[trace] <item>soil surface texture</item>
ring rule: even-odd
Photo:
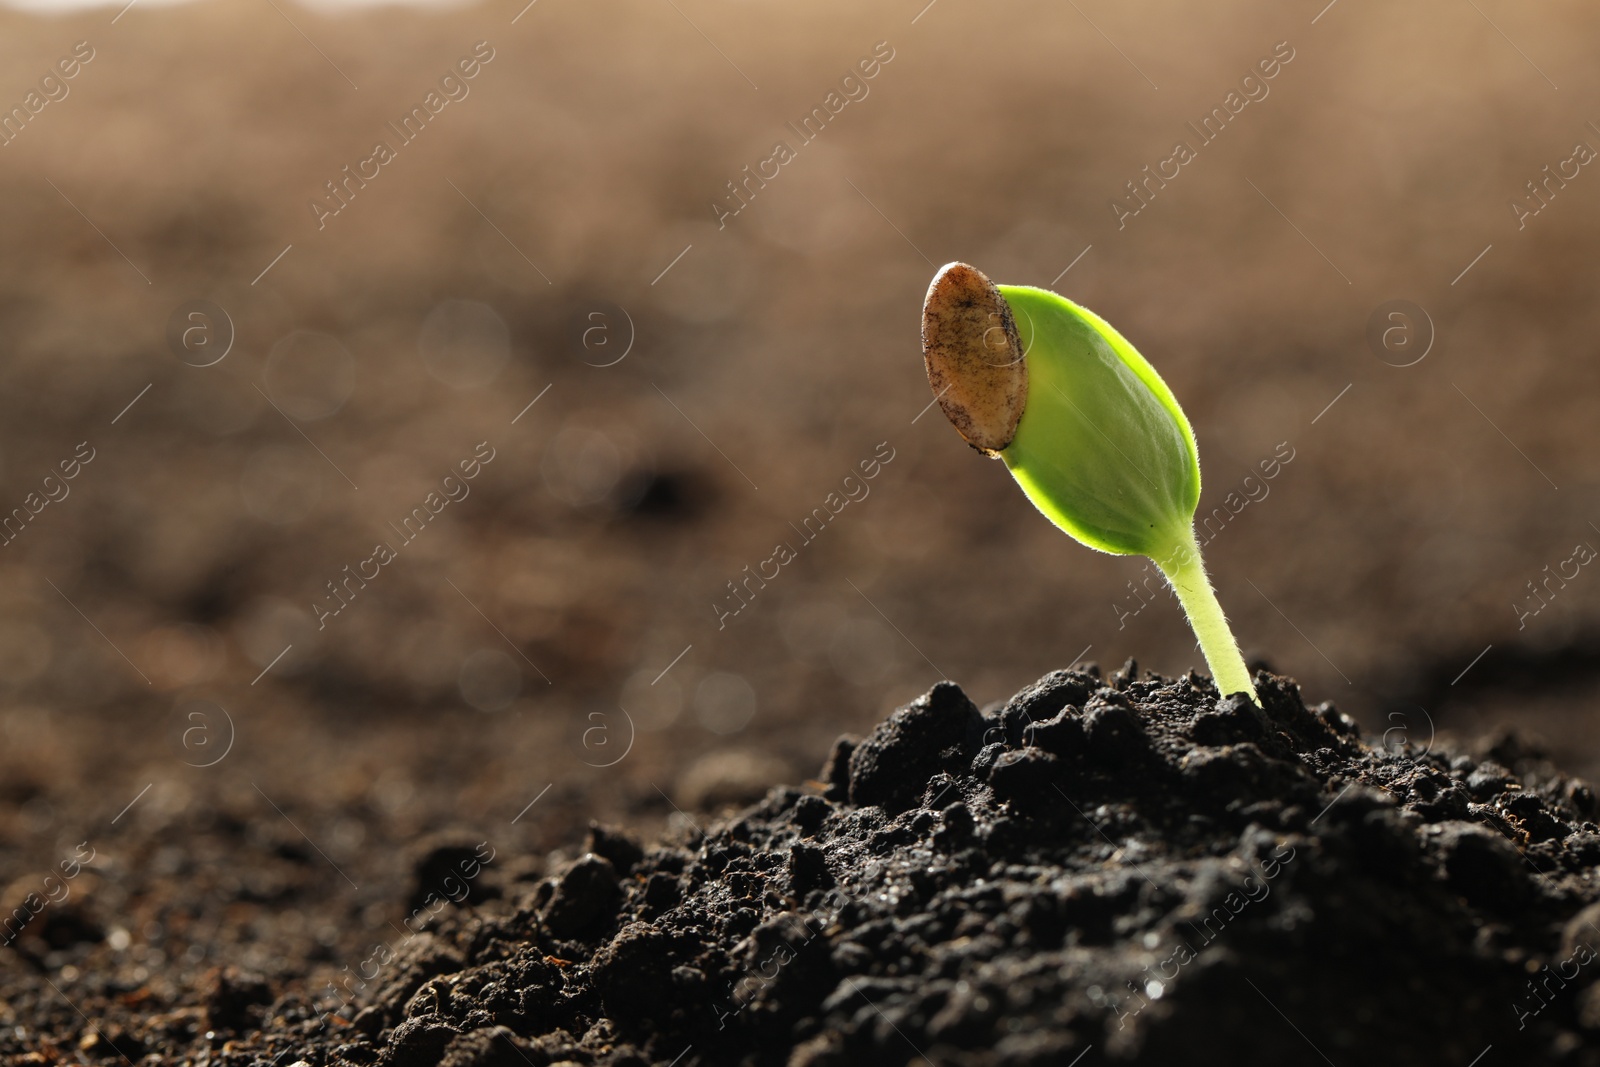
[[[540,871],[488,847],[440,846],[419,861],[411,917],[328,986],[284,985],[232,967],[215,968],[198,994],[174,1003],[111,978],[75,1002],[90,1024],[42,986],[5,990],[16,1025],[0,1034],[0,1052],[25,1064],[63,1061],[489,1067],[532,1065],[860,1064],[1355,1063],[1600,1063],[1600,901],[1595,793],[1505,738],[1469,755],[1372,744],[1330,703],[1307,709],[1293,681],[1260,672],[1260,709],[1196,676],[1138,679],[1132,662],[1107,680],[1097,670],[1053,672],[1005,702],[981,710],[948,681],[893,714],[864,739],[840,738],[817,783],[773,789],[760,804],[653,848],[596,825],[583,852]]]

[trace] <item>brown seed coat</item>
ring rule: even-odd
[[[1008,305],[994,285],[979,269],[954,261],[944,266],[935,276],[925,298],[922,329],[923,352],[928,379],[944,415],[971,446],[993,458],[1012,441],[1026,403],[1029,378],[1019,335]]]

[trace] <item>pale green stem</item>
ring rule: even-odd
[[[1173,588],[1186,614],[1219,690],[1224,696],[1243,691],[1259,706],[1260,702],[1253,685],[1250,674],[1205,570],[1197,542],[1191,529],[1186,531],[1180,546],[1165,559],[1154,560]]]

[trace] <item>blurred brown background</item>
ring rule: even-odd
[[[1600,578],[1581,566],[1520,629],[1516,605],[1597,531],[1594,243],[1600,235],[1600,174],[1573,160],[1575,143],[1600,148],[1599,12],[1581,3],[1245,3],[773,4],[696,0],[513,0],[442,10],[313,11],[279,0],[0,16],[0,103],[59,90],[0,152],[0,507],[20,506],[85,441],[95,457],[0,552],[0,850],[15,881],[87,837],[122,875],[118,909],[140,914],[138,881],[249,866],[274,846],[317,849],[259,911],[381,918],[404,892],[404,847],[437,831],[491,839],[516,855],[577,843],[587,818],[661,822],[813,775],[837,732],[861,731],[944,676],[991,702],[1075,657],[1177,673],[1203,662],[1167,596],[1134,613],[1142,561],[1093,554],[1058,533],[928,405],[917,335],[921,297],[937,265],[963,258],[1000,281],[1051,286],[1107,316],[1162,370],[1196,426],[1210,512],[1285,441],[1294,457],[1206,551],[1246,654],[1300,679],[1309,701],[1333,700],[1376,734],[1397,727],[1420,748],[1436,727],[1471,739],[1508,726],[1540,733],[1570,770],[1600,767],[1594,650]],[[391,529],[483,442],[495,456],[411,545]],[[810,545],[792,530],[885,441],[894,458]],[[1197,153],[1122,229],[1110,204],[1182,139]],[[479,43],[480,68],[406,145],[390,129]],[[382,140],[397,151],[321,229],[309,203]],[[383,540],[398,554],[320,631],[314,606]],[[715,606],[782,541],[800,553],[720,630]],[[794,156],[721,226],[715,205],[781,141]],[[1403,298],[1426,311],[1387,353],[1366,340],[1375,310]],[[196,299],[224,309],[235,336],[225,358],[208,367],[229,329],[212,315],[186,351],[167,332]],[[1547,166],[1571,174],[1521,226],[1511,203]],[[1247,88],[1256,95],[1208,145],[1188,127]],[[833,93],[849,99],[808,144],[791,128]],[[192,935],[192,960],[241,932],[237,916]],[[69,81],[39,84],[83,40],[94,54]],[[1240,81],[1275,51],[1292,56],[1264,86]],[[840,84],[878,49],[876,76]]]

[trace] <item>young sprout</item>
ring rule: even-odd
[[[1003,461],[1030,500],[1060,528],[1085,545],[1108,553],[1148,556],[1168,579],[1181,603],[1221,692],[1244,693],[1259,704],[1249,673],[1205,571],[1192,525],[1201,490],[1198,457],[1192,429],[1167,384],[1127,340],[1097,315],[1052,292],[1030,286],[996,286],[977,269],[959,262],[943,266],[929,287],[924,308],[922,335],[927,376],[945,415],[971,446]]]

